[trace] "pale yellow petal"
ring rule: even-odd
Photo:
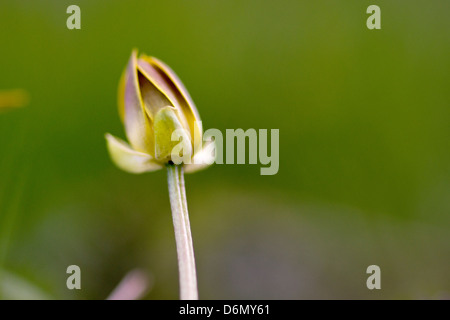
[[[155,171],[162,168],[164,166],[157,162],[148,154],[140,152],[134,150],[124,141],[109,134],[106,134],[105,137],[107,141],[108,150],[111,158],[116,165],[121,169],[128,172],[137,174],[146,172]]]
[[[122,73],[119,83],[118,90],[118,109],[120,118],[122,122],[123,124],[125,120],[125,97],[126,79],[127,71],[127,67]]]
[[[175,108],[169,106],[161,109],[155,116],[154,124],[155,142],[155,157],[158,161],[167,162],[170,160],[175,147],[181,143],[183,153],[188,154],[188,160],[192,154],[192,144],[187,130],[181,125],[177,111]],[[176,133],[177,137],[182,140],[172,140],[173,133]]]
[[[124,108],[124,124],[127,137],[131,145],[135,150],[153,155],[154,149],[154,141],[152,124],[145,111],[140,91],[138,79],[137,58],[137,52],[133,51],[126,71],[125,78],[123,81],[124,89],[120,88],[119,91],[119,99],[123,98]],[[122,94],[120,90],[124,90]],[[119,100],[119,107],[121,102]]]
[[[154,117],[159,110],[167,106],[174,107],[178,112],[177,114],[182,125],[186,128],[189,135],[190,135],[189,123],[184,113],[173,87],[168,84],[163,76],[151,65],[143,59],[138,59],[139,77],[139,84],[144,105],[148,115],[151,120],[154,121]]]
[[[155,75],[159,77],[156,71],[152,70],[153,68],[146,63],[139,62],[139,73],[138,75],[139,87],[141,91],[141,96],[144,103],[144,106],[148,116],[153,121],[156,114],[159,110],[167,106],[171,106],[176,107],[177,103],[175,99],[168,97],[172,96],[171,92],[162,86],[160,79],[155,79]]]
[[[212,140],[212,142],[205,143],[200,151],[196,153],[192,159],[191,164],[185,164],[184,167],[186,173],[191,173],[205,169],[211,165],[215,162],[215,144]]]
[[[164,79],[166,84],[171,88],[171,92],[174,94],[183,114],[187,121],[190,129],[190,134],[192,138],[194,149],[196,149],[200,147],[202,143],[202,135],[203,133],[201,120],[196,107],[192,99],[187,90],[179,78],[171,68],[157,58],[141,55],[139,58],[149,63],[160,75]]]

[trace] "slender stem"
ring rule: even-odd
[[[168,179],[169,193],[172,212],[175,235],[179,269],[180,295],[180,300],[197,300],[198,296],[196,272],[194,253],[187,206],[184,182],[184,175],[182,166],[168,165]]]

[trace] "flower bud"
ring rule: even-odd
[[[123,170],[134,173],[153,171],[161,168],[166,164],[172,162],[172,154],[176,147],[182,150],[176,155],[189,160],[202,150],[202,127],[198,112],[189,94],[182,83],[173,71],[165,64],[156,58],[143,55],[137,57],[137,51],[133,51],[130,59],[120,81],[118,98],[119,114],[124,125],[126,134],[129,144],[111,135],[106,135],[110,155],[114,162]],[[195,169],[201,169],[202,165],[195,164]],[[188,167],[190,161],[183,163]]]

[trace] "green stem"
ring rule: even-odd
[[[175,235],[177,251],[179,271],[180,295],[180,300],[197,300],[198,296],[196,272],[194,253],[187,206],[184,182],[184,174],[182,166],[168,165],[168,179],[169,193],[172,212]]]

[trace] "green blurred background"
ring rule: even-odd
[[[240,0],[98,1],[2,0],[0,7],[0,89],[25,88],[32,99],[28,107],[0,114],[0,246],[1,292],[3,298],[105,299],[128,271],[139,267],[154,279],[147,299],[178,299],[178,282],[175,246],[165,171],[133,176],[114,167],[107,154],[104,133],[125,137],[117,112],[117,83],[133,48],[162,59],[174,69],[186,85],[198,107],[205,128],[280,129],[280,170],[276,176],[260,176],[259,165],[217,165],[185,178],[198,268],[200,299],[407,299],[448,298],[450,294],[450,38],[449,1],[360,1]],[[381,7],[382,30],[369,31],[366,26],[366,8],[373,3]],[[75,264],[82,268],[82,290],[66,289],[66,267]],[[381,267],[382,290],[366,289],[366,268],[373,263]],[[81,30],[66,29],[67,7],[73,3],[81,6]]]

